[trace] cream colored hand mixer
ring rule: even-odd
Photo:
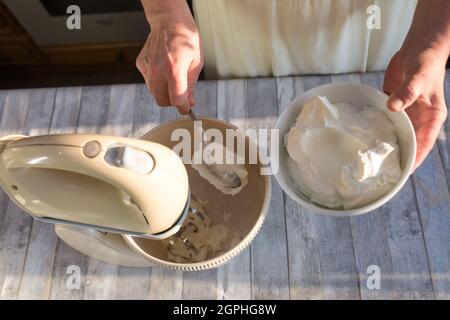
[[[135,235],[142,237],[157,238],[167,237],[178,231],[189,208],[189,190],[187,173],[182,161],[172,150],[157,143],[133,139],[95,135],[77,135],[63,134],[32,137],[7,137],[1,140],[0,175],[1,184],[5,191],[15,203],[36,218],[48,222],[86,226],[97,230]]]

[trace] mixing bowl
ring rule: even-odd
[[[279,117],[276,123],[275,128],[279,130],[279,155],[273,154],[271,159],[272,163],[278,162],[279,171],[275,173],[275,177],[278,182],[287,195],[304,207],[308,208],[315,212],[327,215],[336,216],[352,216],[367,213],[383,205],[395,196],[407,181],[410,172],[415,162],[416,148],[416,141],[414,129],[408,116],[405,111],[392,112],[387,109],[386,104],[388,97],[385,93],[366,85],[350,83],[334,83],[324,85],[314,88],[295,98]],[[330,102],[335,103],[345,102],[357,106],[368,106],[375,107],[383,111],[394,125],[396,132],[400,149],[400,163],[402,171],[401,177],[394,187],[380,198],[368,204],[358,208],[344,210],[332,209],[324,207],[310,201],[309,197],[302,193],[296,186],[292,179],[286,164],[289,156],[283,142],[283,138],[294,124],[304,104],[316,96],[326,96]]]
[[[206,269],[216,267],[226,262],[247,247],[256,235],[260,228],[266,216],[270,199],[270,176],[260,175],[261,163],[249,164],[247,160],[245,166],[248,172],[248,184],[235,196],[225,195],[200,176],[190,165],[186,165],[188,171],[190,190],[193,197],[205,203],[205,212],[214,224],[224,224],[230,231],[239,235],[240,241],[232,244],[228,243],[226,246],[231,245],[230,249],[225,252],[221,252],[209,257],[204,261],[188,263],[173,262],[168,257],[167,242],[152,240],[125,235],[122,236],[131,249],[149,261],[161,266],[188,271]],[[188,130],[192,137],[194,130],[193,121],[187,117],[165,123],[155,128],[141,138],[160,143],[170,148],[174,147],[180,141],[171,141],[172,132],[176,129],[182,128]],[[216,119],[202,118],[203,129],[215,128],[221,131],[225,140],[226,134],[226,129],[238,129],[230,124]],[[246,137],[246,156],[248,161],[249,147],[255,147],[252,141]],[[194,150],[192,141],[190,150]],[[238,147],[235,143],[235,153]]]

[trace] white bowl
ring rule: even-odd
[[[279,158],[273,155],[272,162],[278,161],[279,170],[275,173],[275,177],[278,182],[287,195],[301,205],[318,213],[334,216],[351,216],[363,214],[376,209],[386,203],[396,195],[406,182],[415,161],[416,149],[416,141],[414,129],[408,116],[405,111],[393,112],[388,110],[386,104],[388,97],[385,93],[367,85],[350,83],[333,83],[320,86],[312,89],[295,98],[279,117],[274,128],[279,129]],[[294,124],[304,104],[316,96],[325,96],[333,103],[345,102],[358,106],[371,106],[376,107],[383,111],[393,123],[397,134],[400,151],[400,160],[402,172],[401,178],[393,188],[383,196],[377,200],[358,208],[344,210],[332,209],[324,207],[310,201],[309,197],[305,195],[298,189],[293,181],[286,165],[286,160],[289,156],[283,142],[284,136]]]

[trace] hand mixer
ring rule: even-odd
[[[165,238],[178,232],[189,211],[190,196],[187,171],[183,163],[176,153],[161,144],[135,139],[108,136],[75,134],[60,134],[31,137],[17,136],[8,136],[0,140],[0,184],[9,197],[20,207],[37,219],[52,223],[77,225],[101,231],[132,235],[146,238],[159,239]]]
[[[196,210],[190,207],[190,196],[187,171],[183,163],[176,153],[163,145],[148,141],[119,137],[84,134],[60,134],[31,137],[21,136],[8,136],[0,139],[0,184],[9,197],[20,207],[38,220],[52,223],[78,226],[105,232],[123,234],[152,239],[163,239],[174,235],[168,245],[168,251],[176,251],[176,246],[186,246],[188,250],[197,251],[196,245],[190,242],[186,235],[187,231],[197,228],[192,221],[201,221],[205,218]],[[226,184],[241,185],[233,176],[221,176]],[[182,224],[187,219],[188,223]]]

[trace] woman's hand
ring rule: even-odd
[[[444,84],[446,57],[431,49],[421,50],[416,50],[412,48],[402,49],[394,55],[385,73],[384,90],[391,95],[388,101],[388,106],[392,111],[396,111],[405,109],[413,124],[416,133],[417,147],[416,161],[413,170],[415,170],[424,160],[433,147],[441,128],[447,116],[447,108],[444,97]]]
[[[413,171],[421,164],[432,149],[448,113],[444,95],[445,66],[450,52],[450,0],[419,0],[416,9],[413,22],[401,49],[394,55],[385,73],[384,90],[391,95],[387,105],[392,111],[405,110],[412,121],[416,133],[417,147],[416,160]]]
[[[203,59],[199,33],[196,25],[185,1],[173,0],[165,0],[163,5],[158,1],[142,1],[143,5],[150,23],[151,31],[144,46],[136,60],[136,66],[143,76],[147,86],[160,106],[176,106],[181,114],[187,114],[191,106],[195,105],[195,86],[200,72],[203,66]]]

